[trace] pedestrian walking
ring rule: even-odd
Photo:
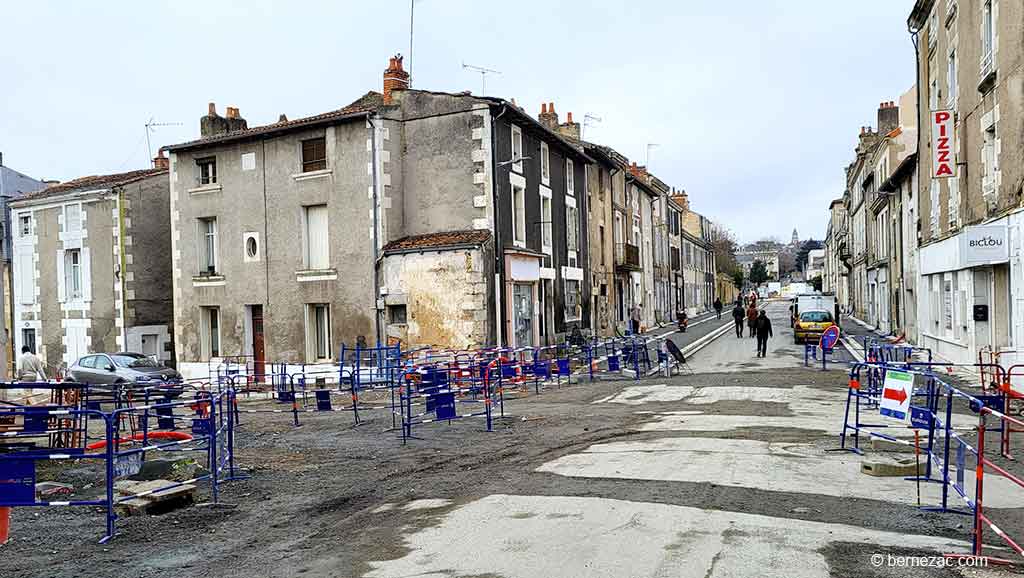
[[[680,332],[685,333],[688,326],[688,315],[685,309],[683,309],[677,312],[677,321]]]
[[[747,309],[746,314],[749,332],[749,337],[754,338],[755,336],[755,328],[756,322],[758,318],[758,310],[756,306],[752,303]]]
[[[631,310],[630,314],[631,330],[632,334],[637,335],[640,331],[640,324],[642,309],[642,304],[637,303]]]
[[[17,360],[16,372],[15,377],[16,381],[29,383],[46,381],[46,375],[42,361],[26,346],[22,346],[21,353]],[[34,388],[26,388],[23,393],[29,397],[34,396]]]
[[[766,357],[767,340],[773,336],[771,321],[762,309],[756,321],[757,356],[761,358]]]
[[[743,324],[745,316],[745,311],[738,299],[732,311],[732,314],[734,319],[736,335],[739,339],[743,337]]]
[[[713,306],[716,312],[717,319],[720,320],[722,316],[723,305],[721,299],[716,297],[715,302],[714,300]]]
[[[46,380],[45,370],[41,361],[27,346],[23,346],[21,350],[22,352],[17,361],[17,371],[16,380],[24,382],[40,382]]]

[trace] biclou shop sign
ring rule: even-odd
[[[960,236],[961,266],[968,267],[1008,262],[1007,225],[1004,223],[996,225],[982,225],[967,227]]]
[[[956,166],[954,150],[954,116],[952,110],[939,110],[931,112],[933,164],[933,178],[947,178],[956,176]]]

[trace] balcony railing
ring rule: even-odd
[[[640,252],[639,247],[625,243],[618,243],[615,248],[615,263],[616,267],[627,269],[633,269],[638,270],[641,268],[640,261]]]

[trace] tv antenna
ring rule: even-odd
[[[155,131],[156,127],[175,126],[182,126],[182,123],[178,122],[165,123],[155,122],[152,116],[146,124],[145,122],[145,132],[147,148],[147,159],[151,160],[152,156],[150,138],[150,133]]]
[[[462,68],[471,70],[480,73],[482,85],[481,96],[486,96],[486,74],[502,74],[498,70],[467,64],[463,61]]]
[[[587,127],[593,125],[593,124],[602,122],[602,118],[597,116],[585,113],[581,131],[581,140],[583,137]]]

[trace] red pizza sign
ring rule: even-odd
[[[931,111],[933,166],[933,178],[947,178],[956,176],[956,169],[955,156],[953,148],[954,142],[954,135],[953,112],[948,110]]]

